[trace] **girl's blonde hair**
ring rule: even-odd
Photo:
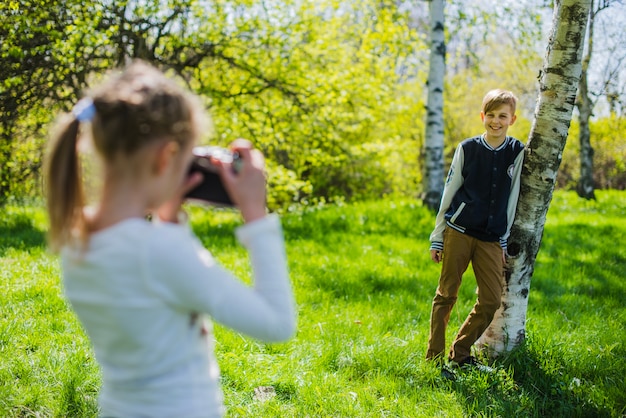
[[[118,155],[131,155],[146,145],[167,138],[178,142],[183,145],[200,136],[203,124],[203,109],[197,97],[188,92],[151,65],[137,60],[121,72],[111,77],[81,101],[72,113],[62,115],[53,134],[44,164],[44,176],[48,215],[50,223],[49,242],[52,250],[57,251],[76,234],[85,239],[88,235],[84,216],[85,196],[83,185],[78,146],[81,121],[88,122],[95,149],[105,163],[114,161]]]
[[[512,111],[512,115],[514,115],[516,110],[516,105],[518,100],[516,96],[511,92],[506,90],[499,89],[495,89],[488,92],[483,99],[482,107],[482,111],[486,113],[503,105],[509,105]]]

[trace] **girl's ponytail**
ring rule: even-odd
[[[78,237],[78,245],[88,244],[89,232],[84,212],[86,201],[79,148],[80,128],[89,128],[94,149],[106,171],[114,169],[119,158],[133,155],[145,146],[170,138],[183,145],[196,140],[202,131],[204,110],[196,97],[190,94],[155,68],[141,61],[137,61],[88,94],[76,104],[70,114],[62,116],[52,137],[44,163],[44,184],[49,220],[49,243],[52,251],[56,252]]]
[[[44,165],[44,181],[50,227],[49,232],[49,244],[53,252],[58,252],[62,246],[68,242],[75,231],[82,238],[86,237],[86,229],[83,211],[85,200],[81,177],[81,169],[77,146],[78,142],[80,121],[76,114],[69,114],[62,117],[57,126],[57,130],[53,135]]]

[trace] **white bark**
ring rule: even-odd
[[[429,8],[431,29],[430,34],[430,59],[428,81],[427,116],[426,121],[424,153],[424,178],[423,185],[424,189],[423,200],[426,206],[434,210],[438,209],[444,185],[444,158],[443,154],[444,146],[443,94],[445,69],[445,57],[446,51],[444,33],[444,0],[429,0]]]
[[[491,324],[477,343],[477,348],[485,349],[493,356],[512,350],[525,339],[525,326],[530,282],[534,269],[534,264],[540,245],[546,218],[565,144],[575,102],[578,83],[581,75],[583,44],[591,0],[563,0],[555,2],[552,30],[540,78],[539,94],[533,124],[526,147],[520,194],[516,216],[509,240],[509,251],[512,256],[508,265],[502,305]]]

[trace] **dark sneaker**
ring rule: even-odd
[[[470,356],[459,363],[450,360],[450,364],[453,369],[457,369],[459,368],[467,370],[476,370],[487,373],[490,373],[494,371],[494,369],[488,366],[481,363],[473,356]]]
[[[451,380],[452,381],[456,380],[456,372],[448,366],[446,365],[442,365],[441,368],[441,377],[447,380]]]

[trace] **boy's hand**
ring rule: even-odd
[[[431,259],[436,263],[437,263],[441,262],[442,258],[443,252],[439,250],[430,250]]]

